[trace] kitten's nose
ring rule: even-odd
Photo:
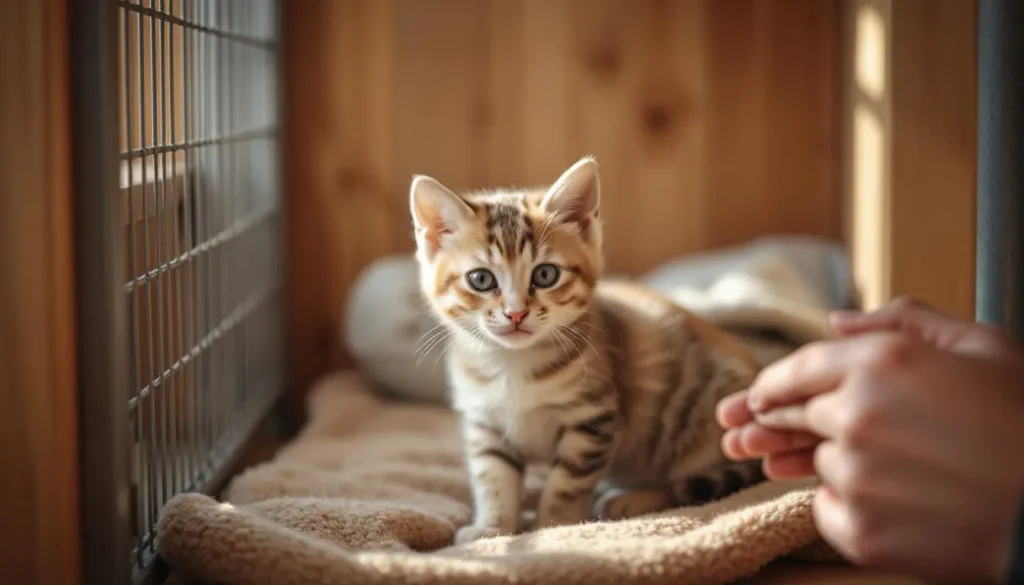
[[[504,311],[504,315],[510,319],[517,326],[525,319],[528,314],[528,310],[510,311]]]

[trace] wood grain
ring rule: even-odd
[[[72,235],[68,109],[67,21],[64,1],[13,0],[0,3],[0,242],[0,414],[0,468],[4,469],[0,489],[0,572],[5,583],[79,583],[78,454]]]
[[[636,275],[678,255],[782,232],[839,237],[841,223],[838,191],[837,8],[836,0],[634,0],[433,0],[310,0],[285,3],[285,101],[293,386],[300,391],[328,368],[345,363],[338,330],[349,287],[368,264],[381,256],[413,249],[406,190],[413,173],[430,174],[455,189],[547,184],[583,154],[595,154],[601,165],[608,268]]]
[[[834,2],[741,2],[730,0],[711,4],[711,105],[709,136],[710,207],[707,222],[711,227],[710,246],[732,244],[764,231],[809,232],[832,236],[839,232],[838,165],[838,79],[837,8]]]
[[[974,316],[976,224],[977,116],[977,4],[975,0],[900,0],[892,4],[893,31],[892,36],[892,124],[891,291],[893,295],[913,295],[944,310],[968,319]]]
[[[973,318],[976,232],[976,163],[977,117],[976,26],[977,2],[973,0],[848,0],[844,3],[843,68],[843,191],[849,218],[847,229],[858,283],[867,309],[872,309],[899,295],[911,295],[959,317]],[[857,18],[870,12],[882,22],[884,80],[877,91],[857,79],[855,61],[858,49]],[[879,135],[877,146],[869,139],[857,149],[857,125]],[[858,158],[873,158],[875,150],[879,160],[866,172],[858,172]]]

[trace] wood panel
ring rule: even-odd
[[[891,281],[893,295],[910,294],[967,319],[974,317],[976,222],[977,116],[977,2],[973,0],[900,0],[892,5],[893,32],[892,41],[893,90],[892,233]]]
[[[714,36],[711,46],[712,88],[708,164],[712,178],[704,196],[713,203],[710,216],[705,220],[709,233],[706,246],[731,244],[764,232],[808,232],[831,236],[840,231],[840,201],[838,197],[838,6],[831,2],[747,2],[729,0],[712,3],[711,29]]]
[[[609,269],[636,275],[678,255],[780,232],[838,236],[841,224],[838,190],[837,2],[832,0],[485,0],[309,0],[285,4],[286,142],[294,385],[300,389],[344,357],[339,342],[339,321],[347,291],[361,270],[381,255],[413,250],[406,189],[413,173],[431,174],[455,189],[548,183],[581,155],[594,153],[601,164]]]
[[[847,129],[843,158],[844,193],[850,210],[849,231],[858,283],[867,308],[874,308],[895,296],[910,295],[964,318],[973,318],[975,288],[977,120],[977,1],[968,0],[847,0],[844,10],[844,124]]]
[[[5,582],[73,584],[79,582],[78,464],[71,200],[69,157],[65,2],[53,0],[13,0],[0,3],[0,148],[0,310],[0,468],[4,469],[0,489],[0,574]]]

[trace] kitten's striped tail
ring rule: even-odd
[[[722,498],[745,488],[758,484],[765,480],[761,465],[761,460],[746,460],[748,461],[730,462],[710,470],[692,475],[672,485],[672,494],[675,506],[689,506],[701,504]]]

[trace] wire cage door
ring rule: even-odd
[[[176,493],[211,490],[222,479],[226,466],[279,395],[283,386],[282,229],[278,144],[277,59],[278,5],[272,0],[107,0],[83,3],[107,17],[72,12],[73,60],[96,59],[102,64],[91,69],[100,80],[73,76],[75,118],[92,108],[118,132],[98,147],[106,154],[75,156],[79,274],[104,259],[108,264],[104,281],[94,276],[82,284],[80,312],[109,311],[116,317],[102,323],[83,323],[79,334],[82,347],[96,342],[96,328],[114,328],[109,371],[82,376],[81,387],[84,457],[83,473],[86,574],[129,575],[137,583],[149,573],[157,553],[156,523],[162,506]],[[121,562],[125,570],[105,569],[89,558],[90,537],[104,540],[103,563]],[[103,501],[105,491],[122,495],[127,505],[110,504],[106,512],[88,510],[89,498]],[[88,181],[88,163],[114,171],[106,181]],[[87,464],[106,453],[125,462],[97,469]],[[96,213],[82,207],[103,205],[110,211],[97,222]],[[92,402],[113,405],[103,415],[90,412]],[[111,291],[106,297],[88,287]],[[101,42],[87,43],[90,33]]]

